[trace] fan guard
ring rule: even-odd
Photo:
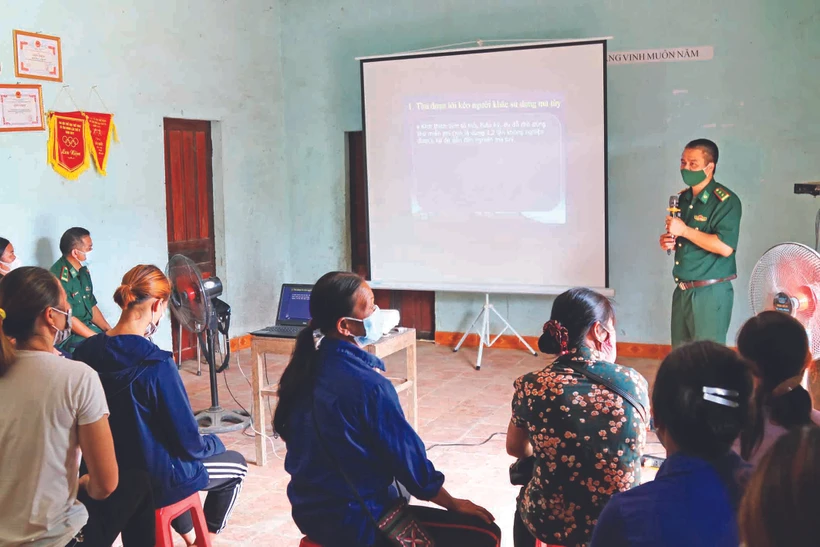
[[[749,289],[750,305],[754,314],[769,310],[780,311],[794,316],[806,329],[812,354],[815,359],[820,358],[820,324],[814,316],[820,302],[820,253],[805,245],[798,243],[783,243],[774,246],[764,253],[755,266],[751,274]]]

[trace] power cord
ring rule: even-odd
[[[427,452],[436,447],[449,447],[453,446],[460,447],[472,447],[484,445],[497,435],[506,435],[506,432],[493,432],[488,438],[483,441],[476,443],[460,443],[456,442],[448,443],[435,443],[426,448]]]
[[[284,458],[280,456],[273,440],[279,436],[274,433],[274,437],[268,436],[263,432],[256,429],[253,424],[254,421],[252,413],[248,412],[245,408],[237,399],[231,390],[227,380],[227,376],[223,371],[224,381],[230,395],[236,404],[251,417],[251,422],[248,428],[252,430],[256,435],[260,435],[271,443],[272,450],[275,456],[282,461]],[[235,353],[237,366],[240,372],[247,382],[252,388],[252,384],[242,369],[238,353]],[[253,435],[247,435],[246,430],[241,433],[248,437],[253,438]],[[264,424],[262,424],[262,429],[264,429]]]
[[[266,439],[271,443],[272,449],[276,457],[281,460],[285,459],[278,454],[273,440],[279,437],[274,433],[273,437],[257,430],[253,426],[253,416],[238,400],[233,393],[227,381],[227,375],[223,372],[224,381],[230,395],[236,404],[245,412],[252,417],[250,428],[256,435],[260,435]],[[439,443],[435,443],[426,447],[427,452],[438,447],[472,447],[481,446],[487,443],[496,436],[506,435],[506,432],[494,432],[483,441],[476,443],[461,443],[457,442]],[[238,353],[235,353],[236,358],[236,362],[238,369],[248,384],[252,387],[252,383],[242,369]],[[267,365],[267,361],[265,356],[265,382],[269,385]],[[270,405],[269,399],[267,401],[271,415],[273,414]],[[252,436],[243,431],[243,435],[250,437]]]

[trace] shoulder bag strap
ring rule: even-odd
[[[585,376],[593,382],[601,385],[620,396],[632,406],[633,406],[638,413],[645,424],[648,424],[647,412],[645,407],[631,394],[625,390],[615,385],[610,381],[598,375],[591,371],[585,366],[580,366],[577,362],[569,361],[558,366],[565,366]]]

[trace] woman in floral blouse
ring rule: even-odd
[[[648,424],[643,417],[649,409],[647,381],[633,369],[614,364],[616,356],[616,340],[613,307],[605,297],[589,289],[575,288],[556,297],[550,318],[539,341],[539,350],[559,357],[545,368],[516,379],[506,451],[519,459],[535,455],[534,475],[518,496],[514,532],[516,547],[533,546],[536,538],[547,543],[569,547],[583,547],[590,539],[599,514],[611,497],[640,483],[640,460]],[[569,363],[580,366],[632,395],[642,406],[641,412],[620,396],[569,367]]]

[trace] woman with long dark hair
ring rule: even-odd
[[[110,546],[121,532],[125,547],[154,546],[154,512],[150,488],[145,473],[119,470],[108,421],[109,411],[98,375],[86,364],[61,358],[53,353],[54,344],[71,333],[71,309],[60,283],[51,273],[41,268],[23,267],[12,271],[0,280],[0,456],[0,545],[35,545],[43,547],[80,546],[100,547]],[[80,476],[80,452],[88,471]],[[17,340],[13,349],[8,336]]]
[[[810,395],[801,385],[805,371],[812,361],[806,329],[796,319],[785,313],[774,311],[765,311],[745,322],[737,337],[738,351],[756,365],[760,383],[755,398],[755,414],[753,422],[741,435],[735,447],[744,459],[755,465],[778,438],[793,427],[811,424],[820,425],[820,412],[813,410]]]
[[[820,428],[804,426],[792,430],[777,439],[773,445],[761,458],[750,480],[741,504],[739,516],[740,537],[743,547],[816,547],[820,534],[820,521],[817,517],[818,511],[817,493],[820,489]]]
[[[382,336],[381,312],[375,305],[372,291],[361,277],[352,273],[332,272],[321,277],[313,287],[310,298],[311,324],[299,334],[293,355],[279,382],[278,401],[273,420],[274,429],[288,445],[284,468],[291,476],[288,492],[294,520],[303,533],[323,547],[380,546],[391,545],[375,522],[390,516],[389,509],[401,506],[399,483],[415,497],[435,503],[449,511],[427,507],[405,506],[406,517],[415,521],[440,546],[498,546],[501,533],[487,511],[467,500],[453,498],[443,486],[444,477],[427,458],[423,443],[404,417],[394,386],[375,369],[384,370],[384,362],[362,349]],[[325,335],[317,349],[314,335],[316,329]]]
[[[520,459],[536,455],[532,477],[518,496],[514,527],[516,547],[533,546],[536,538],[543,542],[567,547],[584,546],[589,540],[599,514],[612,495],[625,490],[640,482],[640,458],[646,437],[648,405],[647,381],[631,368],[614,364],[616,357],[615,315],[611,303],[603,296],[586,288],[574,288],[559,295],[554,302],[550,318],[539,341],[541,352],[559,356],[544,369],[523,376],[515,381],[515,393],[512,403],[512,416],[507,435],[507,452]],[[638,408],[612,389],[621,390],[637,404]],[[611,387],[589,377],[590,372],[609,383]]]
[[[738,354],[725,346],[709,341],[701,341],[678,347],[664,359],[657,374],[652,395],[652,408],[656,432],[668,455],[653,481],[614,496],[605,507],[597,523],[590,547],[639,547],[646,546],[685,547],[704,545],[712,547],[738,547],[737,511],[750,468],[731,448],[733,442],[749,421],[753,382],[751,366]]]

